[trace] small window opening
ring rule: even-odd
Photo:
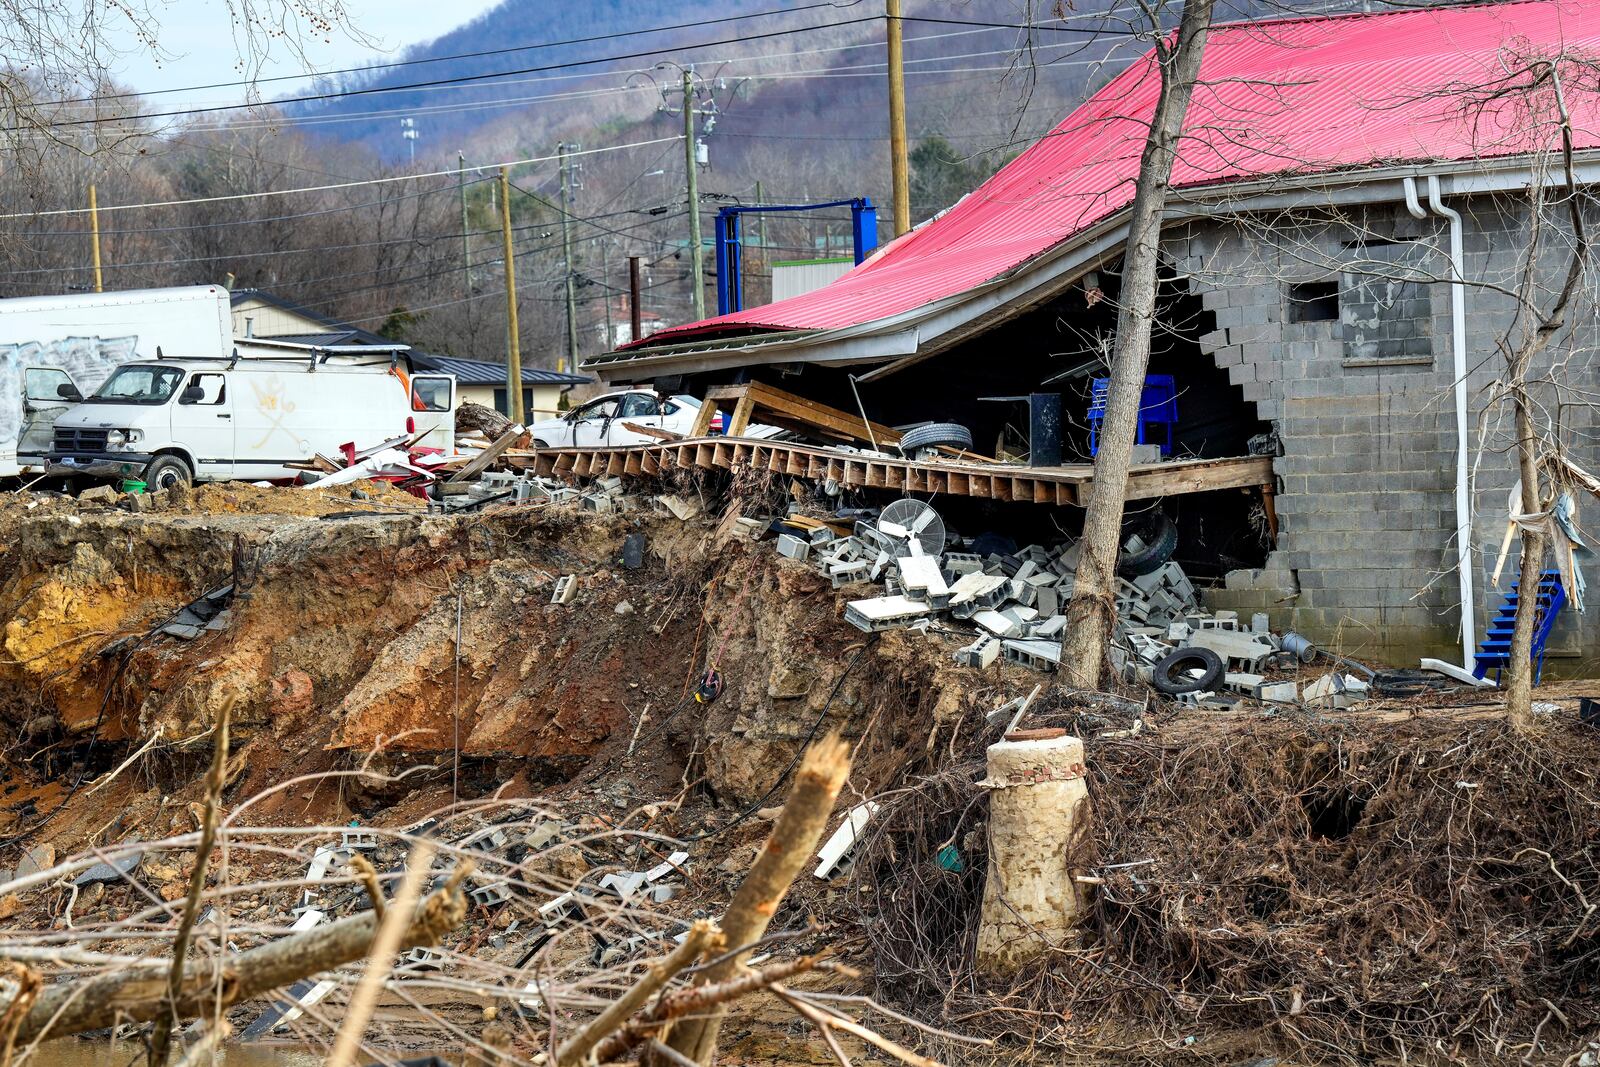
[[[1334,321],[1339,319],[1339,284],[1337,280],[1294,283],[1289,286],[1290,311],[1290,321],[1296,323]]]

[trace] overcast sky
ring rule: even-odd
[[[222,0],[174,0],[170,3],[151,5],[161,18],[161,44],[174,58],[161,62],[137,47],[130,34],[113,35],[116,46],[125,53],[110,64],[119,81],[144,92],[240,80],[239,57],[229,35],[229,18]],[[494,6],[494,0],[346,0],[356,28],[375,40],[377,47],[366,47],[340,32],[330,41],[308,41],[307,55],[315,70],[337,69],[393,58],[408,45],[433,39]],[[305,66],[281,47],[261,76],[303,74]],[[184,102],[233,101],[240,95],[241,89],[225,89],[182,95]],[[307,82],[282,82],[261,86],[264,95],[275,96],[293,92]]]

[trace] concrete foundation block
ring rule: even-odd
[[[1076,842],[1087,833],[1089,813],[1082,741],[1069,735],[1036,739],[999,742],[988,749],[988,774],[982,784],[991,791],[989,821],[989,862],[976,947],[977,966],[991,973],[1007,973],[1072,938],[1088,904],[1069,864]]]

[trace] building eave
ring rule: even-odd
[[[881,365],[864,378],[884,377],[947,350],[964,340],[1054,298],[1088,272],[1117,257],[1126,241],[1126,207],[987,283],[896,315],[830,330],[775,332],[609,352],[583,363],[609,385],[658,377],[773,364]],[[1383,166],[1183,188],[1170,193],[1163,226],[1264,212],[1402,201],[1404,178],[1439,176],[1446,197],[1526,190],[1536,180],[1527,155],[1475,160]],[[1600,150],[1587,150],[1577,155],[1577,181],[1585,185],[1600,183]],[[1558,186],[1563,178],[1546,174],[1543,180]]]

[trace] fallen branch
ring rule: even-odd
[[[639,981],[576,1034],[559,1047],[555,1059],[557,1067],[583,1062],[588,1055],[604,1038],[620,1028],[658,991],[705,952],[720,942],[721,934],[715,925],[704,919],[693,925],[683,943],[650,969]]]
[[[415,903],[431,869],[433,849],[425,839],[412,850],[406,871],[391,908],[380,910],[381,892],[373,898],[375,918],[378,928],[368,955],[367,966],[349,1002],[332,1051],[327,1060],[328,1067],[348,1067],[353,1064],[365,1030],[404,936],[405,916],[414,913]]]
[[[205,886],[207,865],[214,846],[220,813],[221,794],[224,787],[229,744],[229,730],[234,697],[229,696],[220,709],[211,765],[206,778],[206,800],[200,838],[182,915],[174,943],[168,982],[168,1000],[174,1004],[179,996],[189,945]],[[149,1049],[150,1067],[164,1067],[168,1058],[173,1017],[170,1012],[157,1016]]]
[[[713,985],[701,985],[669,993],[643,1017],[610,1034],[595,1047],[594,1060],[600,1063],[609,1062],[623,1057],[632,1049],[673,1020],[706,1012],[815,968],[823,963],[825,952],[785,961],[759,969],[748,969],[730,980]]]
[[[770,991],[817,1027],[831,1047],[835,1047],[831,1031],[835,1028],[850,1033],[913,1067],[942,1067],[939,1062],[922,1056],[841,1014],[809,1003],[780,985],[774,984]]]
[[[749,945],[760,941],[795,878],[810,859],[820,839],[849,769],[849,747],[835,734],[831,734],[806,752],[791,792],[757,860],[735,894],[721,925],[729,945]],[[704,1065],[712,1060],[725,1007],[720,1005],[674,1029],[667,1042],[673,1049]],[[696,977],[697,985],[716,985],[741,975],[748,953],[744,951],[703,970]]]
[[[380,925],[384,922],[386,911],[385,899],[376,871],[369,860],[360,853],[354,853],[349,862],[349,866],[357,872],[368,895],[372,909]]]
[[[369,951],[379,922],[373,913],[362,913],[219,960],[185,966],[179,994],[170,1009],[177,1018],[194,1018],[259,996],[299,980],[363,958]],[[19,1041],[61,1036],[108,1027],[115,1023],[150,1021],[166,1009],[168,963],[162,959],[86,979],[51,986],[38,996],[15,1035]],[[463,864],[452,873],[448,882],[423,903],[399,938],[397,950],[436,945],[465,918],[468,903],[459,885],[471,867]]]

